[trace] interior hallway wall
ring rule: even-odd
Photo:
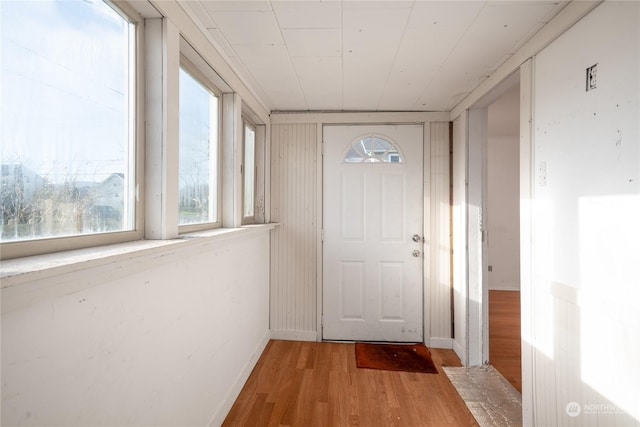
[[[291,339],[316,340],[317,306],[317,236],[317,225],[316,180],[318,163],[316,158],[317,140],[317,124],[273,124],[271,130],[271,221],[281,224],[273,232],[271,247],[271,267],[270,326],[273,338]]]
[[[107,263],[79,263],[73,267],[57,269],[58,273],[46,275],[38,272],[3,283],[2,306],[2,426],[81,425],[143,426],[178,425],[204,426],[221,424],[268,340],[269,230],[243,230],[230,236],[207,242],[194,240],[149,250],[132,256],[127,254]]]
[[[271,127],[271,221],[281,223],[273,232],[271,247],[271,308],[270,327],[273,338],[312,340],[318,339],[318,300],[321,294],[318,272],[319,262],[319,202],[321,157],[319,149],[321,127],[324,119],[332,123],[357,123],[363,121],[376,124],[368,115],[346,114],[334,114],[328,119],[321,114],[310,114],[308,118],[311,123],[303,123],[307,118],[302,115],[278,115]],[[435,347],[452,348],[451,331],[449,216],[449,122],[443,120],[444,114],[430,113],[433,121],[425,124],[425,160],[427,164],[424,175],[426,220],[425,225],[425,251],[430,255],[425,260],[425,336],[431,340],[426,343]],[[403,122],[412,120],[399,114],[386,122]],[[385,122],[385,116],[378,122]],[[290,120],[294,123],[282,123]]]
[[[532,365],[522,368],[533,373],[534,425],[552,425],[638,426],[640,422],[640,371],[637,364],[640,359],[640,220],[640,52],[640,2],[604,2],[535,57],[534,67],[532,184],[533,188],[532,217],[533,234],[532,283],[530,294],[523,294],[523,300],[533,307],[531,331],[523,331],[523,336],[533,335],[524,347],[532,346]],[[587,68],[597,64],[595,87],[587,92]]]
[[[451,331],[452,327],[451,310],[451,259],[450,182],[450,122],[430,122],[430,153],[424,175],[425,183],[425,204],[430,201],[430,212],[425,207],[426,221],[430,227],[430,239],[424,247],[430,257],[429,269],[425,270],[425,291],[430,296],[425,305],[429,319],[430,330],[428,335],[430,340],[427,344],[433,347],[452,348]]]
[[[467,319],[468,271],[468,254],[466,249],[467,245],[467,155],[468,111],[464,111],[453,123],[452,181],[453,203],[452,209],[453,263],[453,288],[454,331],[453,348],[465,367],[468,363],[467,352],[467,331],[466,327]]]
[[[520,285],[519,192],[519,85],[516,85],[488,106],[487,143],[487,184],[486,205],[488,213],[487,225],[488,229],[488,260],[491,270],[488,274],[489,290],[520,290]]]

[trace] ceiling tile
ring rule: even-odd
[[[272,3],[278,21],[281,28],[285,29],[302,28],[340,28],[341,24],[341,10],[339,1],[297,1],[276,1]]]
[[[277,110],[313,109],[364,110],[435,110],[448,111],[479,84],[567,4],[563,1],[501,1],[343,0],[239,0],[229,1],[203,0],[180,2],[225,56],[229,57],[235,71],[273,106]]]
[[[485,3],[481,1],[420,1],[414,4],[408,26],[410,28],[423,27],[432,25],[438,28],[448,28],[456,32],[463,32],[474,20],[483,8]]]
[[[238,56],[229,58],[231,64],[240,75],[242,80],[251,88],[252,88],[257,96],[265,100],[270,102],[270,99],[267,95],[263,88],[255,79],[251,72],[241,60]]]
[[[405,0],[393,0],[389,1],[377,0],[370,1],[356,0],[343,0],[342,2],[344,10],[349,10],[354,9],[358,10],[365,9],[380,9],[403,8],[411,8],[414,2]]]
[[[435,106],[443,111],[450,111],[465,95],[469,93],[483,81],[486,77],[474,71],[471,71],[462,67],[442,68],[431,83],[427,86],[418,99],[417,106]]]
[[[343,38],[343,50],[345,57],[356,53],[360,58],[369,57],[373,60],[381,59],[386,62],[393,59],[400,43],[410,11],[409,9],[366,9],[364,10],[345,10],[343,17],[344,21]]]
[[[219,29],[215,28],[213,29],[207,29],[208,32],[218,44],[225,54],[229,57],[234,57],[238,55],[235,52],[232,47],[224,36],[224,35]]]
[[[339,29],[284,29],[283,34],[289,54],[293,57],[308,57],[312,56],[321,57],[333,57],[341,55],[341,38]]]
[[[209,14],[203,6],[202,2],[193,0],[186,0],[179,3],[185,10],[191,10],[195,19],[199,20],[202,25],[206,28],[211,28],[215,27],[215,25]]]
[[[414,108],[433,111],[449,111],[459,103],[469,92],[460,90],[455,84],[453,80],[451,84],[432,85],[420,96]]]
[[[255,80],[263,89],[276,109],[289,109],[294,108],[308,109],[292,64],[284,45],[237,45],[235,49],[241,61],[251,73]]]
[[[279,28],[273,12],[269,11],[248,11],[232,12],[224,11],[222,12],[216,12],[213,18],[218,28],[222,31],[229,42],[233,46],[240,44],[282,44],[283,42]]]
[[[268,0],[233,0],[229,1],[215,0],[202,0],[201,2],[205,9],[212,12],[227,11],[268,11],[272,9]]]
[[[337,57],[299,57],[293,59],[294,67],[308,104],[313,106],[313,109],[320,110],[338,110],[342,109],[342,83],[341,58]]]
[[[388,77],[389,67],[382,67],[375,64],[375,59],[369,59],[366,61],[359,61],[345,58],[343,65],[343,104],[345,109],[354,110],[362,110],[366,109],[375,110],[381,95],[381,90],[384,86]]]
[[[371,31],[376,30],[389,33],[402,33],[408,21],[411,9],[406,8],[386,9],[377,8],[373,9],[345,9],[343,12],[343,28],[348,29],[361,29]]]
[[[408,110],[414,110],[418,98],[424,89],[420,83],[415,80],[407,79],[405,80],[388,81],[384,91],[378,101],[377,109],[391,110],[395,111]]]
[[[393,68],[395,72],[421,72],[428,73],[441,67],[457,44],[457,37],[447,36],[448,32],[442,28],[426,27],[421,28],[409,28],[405,33],[396,56],[395,62]],[[416,74],[408,74],[413,78],[419,78]]]
[[[288,67],[292,69],[291,63],[285,45],[280,45],[257,44],[255,45],[238,45],[234,47],[235,51],[242,60],[251,59],[254,63],[250,65],[263,66],[267,66],[268,71],[274,69],[281,67]],[[260,63],[255,62],[256,61],[260,61]]]
[[[516,3],[491,3],[483,9],[465,36],[465,44],[471,49],[489,45],[494,51],[501,50],[507,52],[522,41],[524,37],[546,17],[550,9],[554,9],[554,5],[520,2]]]

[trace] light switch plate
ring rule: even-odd
[[[590,91],[596,88],[597,86],[597,63],[586,69],[586,91]]]

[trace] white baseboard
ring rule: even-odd
[[[228,413],[235,402],[252,371],[267,345],[270,339],[270,332],[268,330],[259,343],[256,349],[235,382],[232,386],[223,402],[222,402],[209,425],[211,427],[216,427],[221,426]]]
[[[460,359],[463,366],[466,366],[464,355],[464,349],[459,343],[452,339],[453,349],[456,354]]]
[[[298,341],[309,341],[313,342],[317,341],[317,332],[315,331],[284,330],[271,330],[271,339],[281,340]]]
[[[434,348],[447,349],[453,349],[453,339],[449,338],[430,338],[429,340],[428,347]]]

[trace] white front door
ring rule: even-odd
[[[418,342],[423,341],[423,288],[422,284],[423,250],[422,234],[423,226],[423,125],[374,125],[330,126],[323,126],[324,155],[323,165],[323,340],[338,340]]]

